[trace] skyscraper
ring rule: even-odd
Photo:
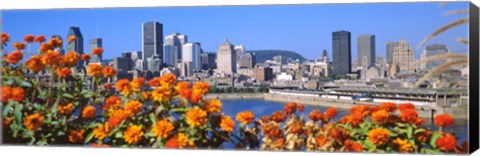
[[[253,53],[246,53],[241,56],[240,57],[238,64],[239,64],[239,68],[254,68],[256,63],[256,61],[255,54]]]
[[[63,42],[64,44],[62,37],[59,35],[52,35],[51,38],[56,38],[62,41],[62,45],[61,46],[54,49],[54,50],[59,51],[59,52],[61,55],[65,55],[65,49],[63,47]]]
[[[143,29],[142,38],[142,51],[143,53],[141,58],[145,60],[155,55],[161,60],[159,61],[163,61],[163,26],[161,23],[157,22],[145,22],[147,23],[142,23],[142,31]]]
[[[369,67],[374,65],[375,61],[375,35],[361,35],[357,38],[358,42],[358,49],[357,60],[358,66],[365,68],[365,69]]]
[[[83,41],[83,37],[82,35],[79,27],[75,27],[73,26],[69,28],[68,36],[75,36],[76,40],[72,42],[68,43],[67,51],[74,51],[80,54],[81,56],[84,52]],[[82,64],[84,64],[82,59],[79,59],[78,62],[77,67],[80,68],[84,65]]]
[[[422,54],[423,56],[422,60],[423,59],[436,55],[446,54],[448,51],[445,45],[444,44],[440,44],[436,43],[435,44],[427,45],[426,48]],[[437,60],[433,61],[425,62],[423,70],[424,69],[430,70],[446,62],[445,60]]]
[[[220,73],[231,74],[236,73],[236,59],[237,61],[236,50],[235,52],[234,47],[227,39],[218,47],[217,52],[217,72]]]
[[[186,44],[187,42],[187,36],[176,32],[173,33],[165,37],[164,56],[164,62],[169,66],[174,67],[178,64],[177,63],[182,61],[182,45]]]
[[[391,68],[396,68],[396,71],[394,71],[395,73],[398,72],[414,72],[415,70],[415,65],[414,63],[415,59],[415,55],[412,47],[408,44],[406,40],[401,40],[403,41],[400,41],[398,46],[394,48],[392,64]]]
[[[100,38],[93,38],[95,39],[91,39],[89,43],[90,47],[90,51],[93,51],[94,48],[102,48],[103,46],[102,39]],[[100,54],[100,56],[99,54],[97,58],[97,55],[92,55],[90,61],[92,63],[98,63],[96,62],[100,63],[101,62],[103,57],[101,56],[104,54]]]
[[[399,46],[399,42],[387,42],[386,47],[387,53],[386,51],[387,59],[387,64],[390,64],[388,65],[392,64],[393,60],[393,53],[395,49],[395,47]]]
[[[204,53],[200,54],[201,56],[201,62],[202,68],[201,68],[202,70],[215,69],[216,67],[216,53]]]
[[[187,62],[191,62],[193,71],[194,70],[200,70],[201,68],[201,62],[200,57],[201,51],[201,47],[200,43],[196,42],[192,43],[187,43],[183,45],[182,50],[182,63]]]
[[[347,31],[343,30],[340,31],[337,31],[332,33],[332,63],[333,69],[332,74],[335,75],[345,75],[351,72],[351,33]]]

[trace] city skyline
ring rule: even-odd
[[[439,8],[437,3],[428,3],[413,3],[357,4],[354,8],[360,16],[372,15],[380,13],[390,13],[396,21],[394,25],[382,21],[384,17],[376,16],[360,20],[355,18],[339,19],[331,22],[327,19],[343,17],[348,14],[331,15],[327,14],[314,14],[324,12],[337,13],[336,9],[345,10],[340,8],[351,7],[347,4],[325,5],[327,4],[311,5],[265,6],[244,6],[208,7],[151,8],[131,9],[60,10],[54,10],[4,11],[4,30],[12,36],[12,41],[21,41],[26,34],[51,36],[57,34],[66,39],[66,30],[71,26],[79,26],[85,41],[94,38],[100,38],[104,39],[105,59],[110,59],[118,56],[125,51],[142,51],[141,44],[141,23],[145,22],[156,21],[163,24],[163,36],[176,32],[187,35],[190,39],[201,43],[204,51],[213,52],[226,37],[235,45],[241,44],[245,46],[247,50],[274,49],[294,51],[311,60],[320,57],[323,49],[327,50],[332,59],[331,33],[340,30],[346,30],[352,33],[352,47],[357,47],[356,38],[362,34],[371,34],[376,36],[376,56],[386,56],[386,42],[406,39],[414,48],[416,58],[419,58],[424,46],[417,50],[416,46],[421,40],[438,27],[458,17],[459,15],[446,16],[443,14],[448,8]],[[437,37],[427,44],[439,43],[444,44],[453,51],[462,51],[467,49],[463,45],[456,43],[455,38],[460,37],[466,38],[468,32],[465,25]],[[56,17],[51,13],[60,14],[73,14],[72,18],[79,19],[78,22],[68,19],[60,21],[56,20],[56,25],[40,25],[28,28],[22,21],[11,20],[19,18],[37,20],[34,16]],[[172,22],[170,18],[181,18],[186,15],[204,10],[204,15],[210,15],[220,12],[225,12],[226,8],[230,11],[221,16],[213,16],[212,23],[185,24],[185,21]],[[107,19],[106,17],[117,17],[112,14],[123,11],[135,14],[143,14],[138,19],[122,23],[120,18]],[[274,13],[281,15],[281,9],[288,9],[292,11],[288,16],[298,16],[299,19],[287,22],[277,28],[271,25],[279,25],[281,21]],[[244,18],[225,18],[235,24],[222,24],[216,26],[215,20],[228,15],[240,16]],[[89,18],[92,22],[85,25],[81,17],[88,17],[93,13],[98,13],[98,18]],[[455,2],[445,7],[454,8],[461,8],[469,3]],[[259,30],[248,28],[242,28],[245,20],[257,26]],[[179,12],[180,15],[170,14],[153,16],[149,14],[156,12]],[[191,22],[206,19],[201,16],[185,19]],[[357,58],[357,48],[352,48],[352,58]],[[118,29],[126,29],[124,25],[130,26],[123,33],[115,33]],[[250,12],[260,12],[259,17],[250,16]],[[417,12],[422,9],[420,16],[411,16],[412,12]],[[389,25],[382,31],[374,28]],[[405,12],[400,8],[409,7],[409,12]],[[408,23],[404,21],[421,21],[416,23]],[[131,15],[127,15],[124,20],[131,19]],[[299,36],[305,39],[296,42]],[[391,7],[377,7],[380,5],[388,5]],[[398,12],[402,12],[402,16],[394,15]],[[125,44],[125,39],[132,43]],[[104,17],[106,21],[98,21]],[[395,32],[399,30],[405,30],[405,32]],[[379,8],[370,11],[372,7]],[[6,50],[11,51],[11,46]],[[27,14],[33,17],[25,17]],[[422,19],[428,24],[422,23]],[[284,35],[278,34],[278,32],[284,33]],[[12,29],[13,25],[18,27]],[[318,25],[322,27],[313,28]],[[224,27],[229,26],[221,29],[217,27]],[[39,13],[34,15],[29,13]],[[105,24],[107,20],[110,24]],[[304,27],[311,28],[305,30]]]

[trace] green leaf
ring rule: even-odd
[[[174,108],[170,110],[170,113],[174,112],[175,113],[180,113],[188,111],[185,109],[187,108]]]
[[[398,134],[392,131],[389,131],[390,138],[391,137],[397,137],[398,135]]]
[[[442,137],[442,134],[439,132],[434,132],[432,135],[430,142],[430,146],[433,148],[437,148],[436,142],[438,138]]]
[[[71,94],[67,93],[63,93],[62,96],[68,98],[73,99],[74,98]]]
[[[88,134],[85,140],[85,143],[91,142],[90,141],[93,137],[94,136],[94,132],[92,130],[92,132]]]
[[[154,114],[152,113],[150,113],[149,116],[149,118],[152,123],[152,124],[156,124],[157,120],[156,122],[156,118]]]
[[[20,85],[20,86],[27,87],[32,87],[32,84],[30,82],[26,81],[22,81]]]
[[[421,133],[421,132],[425,132],[426,130],[422,128],[418,129],[417,128],[414,132],[414,134]]]
[[[149,132],[145,134],[145,136],[150,137],[156,137],[155,134],[151,133],[153,132]]]
[[[412,138],[413,128],[414,127],[408,126],[407,129],[407,136],[410,140]]]
[[[422,148],[423,152],[424,152],[428,154],[443,154],[443,152],[435,150],[429,149],[424,148],[423,150]]]
[[[9,102],[4,106],[4,109],[2,113],[3,118],[7,117],[8,114],[11,110],[11,106],[12,108],[13,103]]]
[[[4,82],[4,85],[9,86],[11,86],[13,83],[14,82],[13,79],[9,79],[8,81]]]
[[[119,138],[119,139],[123,138],[123,134],[120,130],[119,132],[115,133],[115,138]]]
[[[14,113],[15,117],[15,121],[17,121],[17,123],[21,123],[22,119],[22,113],[23,105],[16,103],[15,104],[15,109]]]
[[[57,136],[65,136],[67,134],[65,132],[60,130],[60,131],[57,132]]]

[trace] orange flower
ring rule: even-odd
[[[82,111],[82,118],[88,119],[92,119],[95,118],[95,117],[97,113],[97,111],[95,107],[93,106],[86,106]]]
[[[268,123],[271,119],[271,117],[269,116],[261,116],[260,119],[261,122],[264,123]]]
[[[164,119],[160,121],[159,121],[154,125],[152,129],[152,133],[159,138],[165,139],[166,138],[173,132],[174,128],[174,124],[167,120],[168,119]]]
[[[408,140],[399,138],[397,138],[392,142],[394,147],[400,152],[405,153],[411,152],[413,151],[413,147],[412,144],[410,144]]]
[[[72,51],[68,52],[63,58],[62,61],[62,65],[68,67],[72,67],[76,66],[78,61],[79,55],[77,52]]]
[[[74,42],[76,39],[76,37],[74,36],[69,36],[67,39],[68,42],[71,43],[69,42]]]
[[[200,102],[203,98],[203,94],[199,93],[195,93],[196,92],[192,93],[192,94],[189,101],[193,104]]]
[[[108,123],[103,124],[105,125],[100,125],[95,128],[93,132],[94,132],[94,138],[101,140],[102,140],[108,137],[110,132],[111,132],[111,128]]]
[[[370,115],[371,111],[369,105],[357,105],[359,106],[355,106],[350,109],[350,113],[353,114],[358,113],[364,116],[366,115]]]
[[[131,144],[135,144],[139,142],[143,136],[144,133],[143,132],[141,127],[136,125],[132,125],[127,128],[124,133],[124,139],[127,143]]]
[[[130,117],[141,111],[143,104],[137,101],[133,100],[131,101],[130,101],[125,104],[125,108],[124,109],[127,116]]]
[[[26,45],[23,43],[19,42],[15,42],[13,45],[14,48],[18,50],[22,50],[25,49]]]
[[[382,109],[373,113],[372,114],[372,121],[379,124],[383,124],[389,121],[390,116],[387,110],[388,109]]]
[[[415,118],[417,119],[413,122],[415,125],[419,125],[425,123],[425,119],[421,118]]]
[[[74,108],[74,104],[73,103],[69,103],[64,105],[59,105],[57,108],[57,112],[61,115],[69,115],[73,112]]]
[[[57,51],[48,50],[42,57],[42,60],[43,64],[53,66],[58,66],[62,58],[59,52]]]
[[[376,146],[380,146],[386,143],[389,139],[390,135],[388,130],[383,128],[375,128],[369,131],[368,136],[369,141],[376,145]]]
[[[7,58],[8,62],[12,64],[17,64],[19,60],[20,61],[23,57],[23,52],[19,50],[17,50],[13,52],[8,55]]]
[[[362,152],[363,150],[363,145],[360,143],[354,141],[346,140],[344,144],[345,148],[344,147],[344,152]]]
[[[178,92],[180,96],[181,97],[185,99],[190,99],[192,95],[193,91],[192,89],[188,88],[183,88],[185,89],[178,90]]]
[[[93,64],[89,64],[87,71],[88,75],[92,76],[93,77],[98,77],[102,76],[102,67],[101,65],[96,63],[91,63]]]
[[[311,112],[308,117],[309,117],[309,119],[314,121],[316,122],[322,120],[322,114],[320,110],[315,110],[311,111]]]
[[[105,66],[103,69],[103,73],[104,77],[110,77],[115,76],[115,75],[117,72],[113,67],[109,66]]]
[[[98,55],[102,54],[103,52],[103,48],[97,47],[93,49],[92,52],[93,54]]]
[[[347,123],[350,123],[353,127],[357,127],[362,121],[363,123],[364,117],[361,113],[357,112],[349,115],[348,114]]]
[[[194,127],[201,126],[207,123],[208,122],[207,117],[207,112],[201,109],[197,108],[191,108],[186,114],[187,125],[188,124]]]
[[[174,88],[175,88],[175,91],[180,93],[181,92],[186,89],[190,89],[190,85],[189,83],[185,81],[180,81],[182,82],[178,82]]]
[[[121,104],[121,99],[117,96],[111,96],[105,99],[105,104],[102,109],[103,110],[116,109],[120,108],[120,107],[122,103]]]
[[[281,138],[283,133],[281,129],[278,125],[272,124],[266,124],[262,125],[262,133],[266,136],[270,138]]]
[[[297,107],[296,103],[292,102],[289,103],[288,103],[284,106],[284,110],[283,111],[288,115],[294,114],[296,111],[296,107]]]
[[[53,46],[47,43],[43,43],[45,44],[41,44],[39,50],[42,54],[47,52],[49,50],[53,50]]]
[[[323,135],[320,135],[314,138],[316,145],[316,147],[321,148],[330,141],[327,137]]]
[[[70,134],[68,136],[70,142],[75,143],[83,143],[84,141],[84,130],[82,129],[78,130],[74,130],[70,131]]]
[[[34,42],[39,43],[45,42],[46,40],[45,36],[41,35],[40,36],[36,36],[34,40]]]
[[[88,54],[82,54],[81,57],[82,60],[86,61],[90,60],[91,56]]]
[[[406,104],[400,104],[398,107],[399,110],[402,111],[408,109],[415,109],[415,106],[413,104],[409,103],[404,103]]]
[[[279,122],[284,122],[286,119],[286,114],[280,111],[275,111],[277,112],[272,113],[271,118],[272,121],[278,122],[281,123]]]
[[[62,44],[62,40],[61,40],[57,37],[53,37],[55,38],[51,38],[49,42],[47,43],[53,46],[54,47],[61,47],[63,43]]]
[[[337,127],[329,128],[327,132],[328,136],[332,137],[337,143],[344,143],[345,141],[346,140],[350,138],[348,130],[342,127],[336,126]]]
[[[115,85],[115,87],[117,91],[122,93],[123,95],[127,96],[131,93],[132,89],[131,85],[128,79],[120,79],[120,81],[119,79]]]
[[[239,112],[236,117],[236,120],[242,123],[243,124],[248,124],[252,121],[254,120],[254,114],[252,112],[248,111],[243,111],[245,112]]]
[[[394,112],[397,108],[396,104],[395,103],[387,102],[383,102],[385,103],[381,103],[379,106],[380,109],[383,109],[387,111],[388,112]]]
[[[297,122],[292,123],[290,127],[290,132],[296,134],[301,134],[305,131],[303,131],[303,127],[301,123],[297,121]]]
[[[178,133],[178,134],[168,140],[165,146],[168,148],[179,148],[190,147],[194,147],[194,145],[192,141],[189,141],[188,137],[183,133]]]
[[[163,85],[170,86],[174,85],[176,82],[176,76],[173,74],[167,74],[165,75],[161,77],[160,76],[159,82],[160,80],[159,84],[163,86]]]
[[[42,60],[41,62],[41,57],[37,55],[32,56],[27,62],[26,60],[26,64],[29,70],[34,71],[32,72],[37,73],[45,68],[45,64],[43,64]]]
[[[205,94],[209,92],[210,88],[209,84],[205,82],[196,82],[193,86],[192,88],[194,93],[196,93]]]
[[[208,99],[210,100],[206,100],[203,106],[203,109],[207,111],[209,113],[218,113],[220,112],[222,108],[222,104],[220,100],[216,99]]]
[[[9,127],[13,120],[14,119],[10,117],[6,117],[5,119],[4,117],[3,124],[3,128]]]
[[[143,93],[142,91],[142,96],[144,99],[145,100],[151,100],[152,97],[151,92],[145,91]]]
[[[452,116],[448,114],[440,114],[436,116],[435,115],[434,121],[437,126],[442,127],[450,127],[454,122],[454,120]]]
[[[25,97],[25,90],[24,92],[23,88],[19,87],[14,87],[16,88],[12,88],[11,93],[12,91],[11,96],[12,94],[11,99],[12,100],[19,102],[23,101]]]
[[[60,78],[64,78],[68,77],[71,73],[71,72],[70,68],[61,68],[60,70],[59,68],[58,75]]]
[[[301,112],[303,112],[305,108],[303,104],[297,104],[297,109]]]
[[[38,130],[42,125],[44,121],[44,117],[39,114],[41,113],[37,113],[30,115],[26,117],[25,116],[24,123],[25,127],[29,130],[34,131]]]
[[[323,117],[324,121],[327,122],[334,118],[337,114],[337,112],[338,112],[336,108],[332,107],[329,108],[324,112]]]
[[[134,79],[133,80],[131,84],[132,88],[133,88],[134,92],[139,92],[141,87],[144,87],[145,85],[145,79],[143,77],[139,77]]]
[[[426,143],[430,138],[432,134],[429,130],[425,129],[425,131],[414,134],[414,138],[419,141],[422,142]]]
[[[172,97],[172,92],[170,88],[171,87],[166,86],[163,86],[155,88],[152,92],[153,100],[156,101],[162,102],[165,101],[169,101]]]
[[[107,90],[113,89],[112,88],[112,84],[110,83],[105,83],[104,85],[104,89]]]
[[[109,118],[107,122],[109,126],[114,127],[118,126],[127,116],[125,112],[126,111],[124,111],[120,109],[116,109],[118,110],[113,110],[113,112],[109,114]]]
[[[222,115],[220,124],[220,128],[224,131],[228,132],[232,132],[234,130],[235,126],[235,122],[228,116]]]
[[[402,121],[414,123],[417,121],[418,114],[415,109],[399,109],[401,110],[400,113],[400,117],[402,120]]]
[[[27,43],[29,43],[33,42],[35,37],[33,35],[29,34],[24,37],[24,41]]]
[[[160,85],[160,80],[162,79],[158,78],[154,78],[150,80],[149,81],[149,86],[154,87],[156,87]]]
[[[2,31],[1,38],[1,43],[5,44],[5,43],[9,42],[10,38],[10,37],[7,33],[3,32]]]

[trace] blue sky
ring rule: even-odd
[[[339,30],[349,30],[352,34],[352,54],[355,59],[357,52],[357,36],[363,34],[376,34],[376,46],[377,56],[385,56],[386,42],[405,39],[415,48],[415,52],[418,58],[423,48],[417,49],[418,44],[433,31],[450,22],[467,16],[466,14],[452,15],[444,15],[447,11],[468,8],[468,2],[453,2],[443,7],[439,7],[439,2],[421,2],[417,3],[387,3],[288,5],[236,6],[184,7],[132,8],[61,9],[51,10],[7,10],[2,12],[3,24],[2,30],[12,35],[11,41],[21,41],[26,34],[51,36],[57,33],[66,38],[69,26],[79,26],[84,37],[85,51],[89,51],[88,40],[97,37],[104,38],[104,58],[111,58],[119,56],[125,51],[141,50],[141,22],[158,21],[164,24],[164,35],[179,32],[188,36],[189,41],[201,43],[204,51],[216,51],[216,46],[227,38],[234,44],[243,44],[247,50],[273,49],[290,50],[297,52],[309,59],[313,59],[319,57],[323,49],[327,50],[331,57],[331,32]],[[468,38],[468,25],[463,25],[438,36],[427,43],[444,43],[451,51],[466,51],[467,47],[456,42],[457,37]],[[6,50],[11,51],[11,46]]]

